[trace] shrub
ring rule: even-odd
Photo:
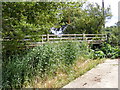
[[[17,55],[17,53],[14,57],[14,54],[12,57],[6,58],[5,62],[3,62],[3,87],[6,88],[22,88],[24,84],[25,85],[28,85],[32,80],[36,76],[38,76],[44,79],[49,76],[52,76],[56,75],[57,71],[60,70],[65,73],[69,74],[71,70],[70,68],[79,57],[86,59],[84,60],[89,59],[104,58],[105,56],[104,52],[106,53],[109,51],[103,48],[101,49],[104,51],[95,51],[91,49],[90,48],[86,42],[81,42],[81,43],[76,41],[76,42],[69,41],[67,42],[51,43],[47,43],[40,46],[35,47],[32,49],[26,51],[27,53],[23,55]],[[119,55],[120,51],[120,49],[118,53],[118,48],[117,48],[113,50],[116,51]],[[111,46],[107,46],[108,49]]]
[[[37,75],[43,78],[47,75],[54,75],[56,73],[57,69],[62,69],[64,73],[65,72],[67,72],[71,69],[69,68],[80,55],[80,54],[87,54],[87,47],[82,43],[77,42],[73,42],[69,41],[69,42],[51,43],[47,43],[43,45],[39,46],[36,47],[30,50],[28,50],[27,54],[23,55],[22,57],[18,55],[13,56],[8,58],[4,63],[3,61],[3,87],[12,88],[20,88],[24,87],[21,85],[31,82],[32,78],[34,78],[34,76],[38,76]],[[83,50],[83,53],[82,52]]]
[[[100,58],[104,58],[105,56],[104,52],[102,51],[95,51],[94,54],[94,59]]]
[[[77,42],[69,41],[68,42],[50,43],[46,43],[42,45],[35,47],[34,48],[27,51],[27,53],[22,56],[23,55],[17,55],[10,57],[6,60],[4,60],[9,62],[3,62],[3,87],[8,88],[22,88],[24,84],[25,85],[29,84],[34,78],[36,76],[38,76],[44,79],[49,76],[53,76],[56,75],[57,71],[60,70],[65,73],[69,74],[71,70],[70,68],[74,63],[80,57],[84,58],[84,60],[89,59],[102,58],[104,57],[104,53],[101,51],[95,51],[89,48],[87,43],[85,42],[80,42],[82,43],[75,41]]]
[[[95,50],[91,49],[89,49],[89,57],[90,59],[94,59],[95,58],[95,54],[94,56],[95,53]]]
[[[118,58],[120,55],[119,51],[120,51],[119,47],[115,46],[111,46],[111,45],[107,43],[104,43],[100,46],[103,46],[99,49],[102,50],[104,52],[107,58]]]

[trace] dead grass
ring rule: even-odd
[[[86,60],[80,60],[80,59],[76,61],[73,65],[72,67],[71,65],[70,72],[66,73],[62,71],[64,70],[59,69],[56,71],[56,75],[54,76],[49,76],[45,78],[47,79],[42,80],[44,79],[39,78],[39,76],[36,77],[32,85],[32,87],[37,88],[60,88],[64,86],[69,83],[69,82],[82,75],[97,65],[97,64],[105,62],[104,61],[104,59],[100,60],[88,60],[84,61]]]

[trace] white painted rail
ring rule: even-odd
[[[98,43],[98,44],[106,40],[107,40],[107,35],[105,34],[63,34],[57,35],[51,34],[48,34],[44,35],[39,35],[35,36],[37,35],[34,35],[30,36],[32,35],[24,36],[26,37],[22,40],[20,41],[25,41],[30,42],[30,46],[34,46],[38,45],[48,42],[54,43],[52,42],[58,42],[63,41],[61,42],[65,41],[63,42],[70,40],[75,41],[76,40],[81,42],[82,41],[86,41],[90,43],[90,42],[94,43]],[[31,37],[35,37],[36,38],[37,36],[38,40],[36,41],[32,40],[33,38]],[[7,38],[3,40],[9,41],[11,39]]]
[[[76,41],[74,40],[79,41],[81,42],[82,41],[87,41],[88,43],[92,43],[91,42],[95,44],[99,44],[105,41],[106,39],[107,41],[107,35],[105,34],[63,34],[57,35],[51,34],[48,34],[44,35],[39,35],[39,36],[41,40],[38,42],[32,42],[30,43],[34,45],[32,46],[37,45],[38,45],[48,42],[54,43],[63,41],[61,42],[65,42],[69,40]],[[31,36],[26,36],[29,37]]]

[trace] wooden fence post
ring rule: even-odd
[[[87,41],[86,35],[83,33],[83,40]]]
[[[85,36],[83,32],[83,41]]]
[[[86,35],[84,33],[84,38],[86,42],[87,40]]]
[[[47,41],[49,41],[49,34],[47,34]]]

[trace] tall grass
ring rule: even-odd
[[[78,58],[90,58],[93,56],[91,51],[88,47],[87,43],[83,42],[81,43],[76,41],[76,42],[69,41],[67,42],[51,43],[47,43],[43,45],[39,46],[36,47],[28,51],[28,53],[22,57],[18,56],[13,56],[12,58],[8,58],[8,62],[7,63],[3,62],[3,87],[6,88],[22,88],[24,84],[24,87],[29,85],[36,76],[40,77],[43,81],[49,76],[55,76],[57,75],[59,70],[63,72],[64,73],[70,73],[70,68]]]

